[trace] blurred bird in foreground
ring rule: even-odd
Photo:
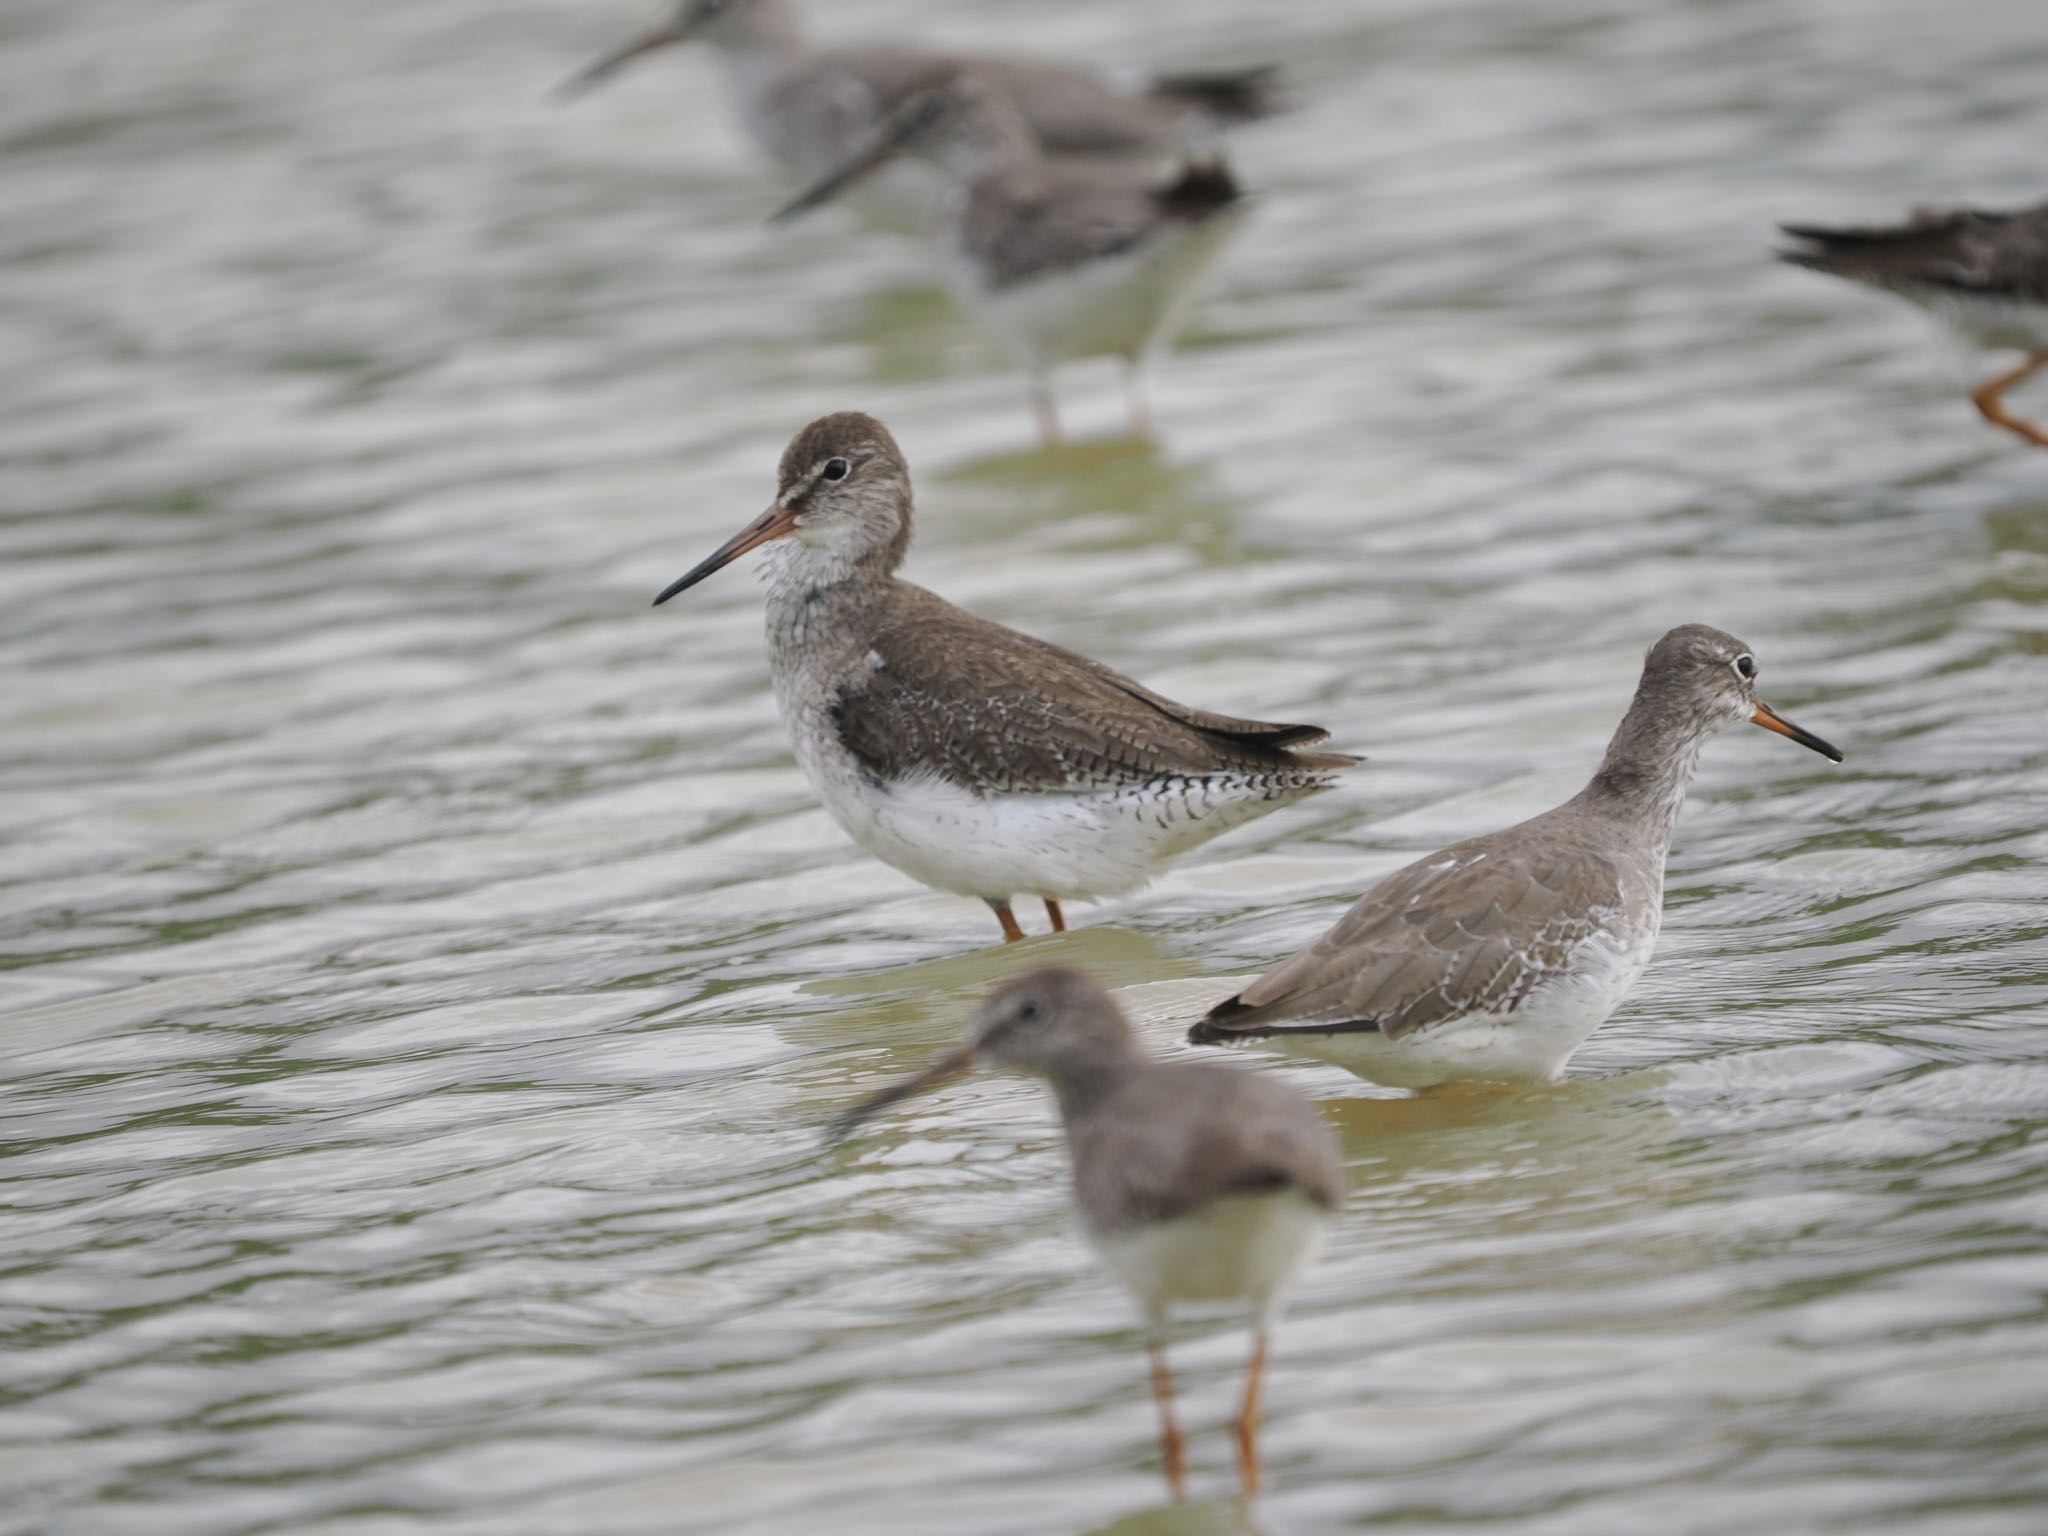
[[[1145,162],[1047,156],[1014,105],[977,75],[958,73],[908,92],[892,104],[881,129],[776,215],[782,221],[823,203],[907,155],[937,165],[950,177],[951,188],[936,206],[935,229],[945,274],[960,301],[1005,340],[1029,378],[1032,402],[1042,441],[1056,443],[1062,434],[1050,374],[1060,362],[1093,356],[1119,357],[1125,365],[1130,428],[1138,437],[1151,434],[1146,370],[1182,325],[1203,276],[1242,223],[1248,203],[1221,160],[1197,157],[1166,171]]]
[[[657,606],[764,544],[769,652],[775,695],[800,765],[834,818],[862,848],[927,885],[986,901],[1010,942],[1025,937],[1010,906],[1016,894],[1040,896],[1055,932],[1066,926],[1060,901],[1126,894],[1148,883],[1168,860],[1239,824],[1329,787],[1355,757],[1295,750],[1323,740],[1321,728],[1233,718],[1178,704],[1090,659],[969,614],[897,576],[912,536],[910,471],[891,433],[875,418],[847,411],[816,420],[787,445],[769,508],[654,599]]]
[[[1253,1041],[1341,1065],[1374,1082],[1415,1089],[1456,1082],[1548,1082],[1560,1076],[1573,1051],[1620,1005],[1647,966],[1660,929],[1665,865],[1679,812],[1706,740],[1731,724],[1752,723],[1840,763],[1839,750],[1776,712],[1757,696],[1755,654],[1735,637],[1702,624],[1668,631],[1649,651],[1635,695],[1594,776],[1577,796],[1527,822],[1461,842],[1410,864],[1370,889],[1326,935],[1215,1008],[1189,1032],[1195,1045]]]
[[[1173,1312],[1184,1305],[1244,1305],[1250,1310],[1255,1338],[1236,1432],[1241,1490],[1256,1494],[1262,1477],[1257,1442],[1269,1339],[1288,1285],[1319,1248],[1327,1219],[1343,1200],[1342,1164],[1334,1138],[1311,1102],[1272,1079],[1207,1063],[1160,1061],[1143,1051],[1122,1011],[1100,985],[1077,971],[1047,968],[1009,981],[987,996],[962,1046],[839,1116],[830,1133],[839,1140],[869,1116],[921,1091],[958,1078],[982,1062],[1047,1079],[1061,1114],[1070,1156],[1074,1202],[1086,1237],[1144,1311],[1165,1474],[1175,1499],[1185,1494],[1185,1453],[1165,1351]]]
[[[1918,211],[1904,224],[1880,227],[1781,226],[1799,245],[1777,253],[1786,262],[1890,291],[1931,310],[1959,336],[1986,349],[2014,349],[2026,354],[2023,363],[1973,389],[1970,399],[1984,418],[2037,446],[2048,447],[2048,430],[2007,411],[2002,394],[2048,367],[2048,204],[2013,213],[1963,209]]]
[[[579,94],[607,80],[635,59],[671,45],[700,40],[720,53],[738,114],[748,134],[767,155],[800,179],[816,178],[877,128],[885,105],[917,85],[964,70],[974,74],[1013,105],[1034,142],[1053,155],[1156,157],[1181,151],[1220,126],[1264,118],[1283,108],[1269,66],[1205,73],[1157,75],[1121,83],[1095,68],[1025,58],[932,52],[892,45],[825,50],[814,47],[793,0],[680,0],[668,21],[594,63],[563,84],[562,94]],[[860,212],[885,227],[921,233],[937,180],[915,166],[900,166],[865,190]]]

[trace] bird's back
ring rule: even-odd
[[[2002,212],[1968,209],[1922,210],[1904,223],[1889,226],[1835,227],[1801,224],[1784,226],[1785,233],[1801,243],[1778,253],[1789,263],[1874,286],[1903,291],[1936,290],[1962,295],[2048,304],[2048,203],[2025,211]]]
[[[1179,704],[1087,657],[966,612],[912,583],[892,580],[859,665],[841,679],[830,709],[839,739],[852,756],[886,781],[932,771],[975,793],[1108,789],[1172,778],[1218,775],[1298,779],[1302,789],[1317,787],[1356,758],[1298,750],[1325,738],[1320,727],[1230,717]]]
[[[1070,1123],[1076,1173],[1076,1199],[1085,1225],[1098,1239],[1197,1214],[1219,1202],[1245,1196],[1295,1192],[1320,1209],[1333,1210],[1343,1201],[1343,1163],[1334,1136],[1310,1101],[1282,1083],[1252,1071],[1203,1062],[1151,1062]]]

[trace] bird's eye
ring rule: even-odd
[[[822,478],[828,481],[840,481],[847,477],[851,469],[849,461],[841,457],[836,457],[828,460],[822,471]]]
[[[1734,659],[1733,666],[1739,676],[1746,680],[1753,680],[1756,675],[1756,665],[1752,655],[1745,653]]]
[[[1036,1000],[1027,999],[1019,1003],[1015,1015],[1017,1022],[1028,1024],[1037,1022],[1041,1013],[1040,1006]]]

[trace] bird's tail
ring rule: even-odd
[[[1191,1026],[1186,1037],[1188,1043],[1196,1045],[1231,1045],[1262,1037],[1263,1032],[1256,1028],[1232,1027],[1231,1022],[1234,1016],[1254,1012],[1235,996],[1217,1004],[1201,1019]]]
[[[1836,227],[1808,224],[1781,224],[1782,233],[1799,243],[1779,249],[1775,255],[1792,265],[1881,286],[1965,285],[1973,237],[1985,228],[2003,221],[2004,216],[1963,209],[1917,211],[1909,222],[1888,226]]]

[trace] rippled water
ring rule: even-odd
[[[2042,196],[2048,38],[2035,4],[1874,0],[1233,6],[843,3],[828,22],[1139,60],[1284,60],[1306,107],[1240,144],[1265,204],[1159,392],[1162,450],[1101,442],[1040,456],[1001,357],[923,288],[919,255],[831,217],[782,233],[700,58],[664,60],[568,112],[544,87],[650,16],[649,4],[15,0],[0,16],[0,496],[0,1179],[0,1530],[43,1533],[1186,1532],[1250,1529],[1226,1501],[1165,1512],[1131,1319],[1070,1232],[1048,1109],[1028,1083],[980,1080],[905,1109],[847,1152],[819,1152],[818,1120],[947,1039],[992,976],[1055,957],[1095,967],[1160,1040],[1411,854],[1546,804],[1587,773],[1656,632],[1691,618],[1730,626],[1759,648],[1770,697],[1850,751],[1840,771],[1756,731],[1717,741],[1679,835],[1663,947],[1635,997],[1553,1092],[1413,1101],[1288,1065],[1343,1128],[1355,1198],[1279,1341],[1260,1531],[2039,1533],[2048,1505],[2048,460],[1974,420],[1954,360],[1913,313],[1766,260],[1774,219],[1886,216],[1919,199]],[[655,613],[647,599],[761,505],[783,439],[813,414],[854,405],[892,422],[922,478],[918,579],[1202,703],[1324,723],[1372,760],[1343,791],[1230,836],[1066,938],[1003,952],[979,906],[930,894],[852,851],[807,793],[773,717],[753,586],[736,572]],[[1241,1339],[1218,1332],[1180,1349],[1200,1493],[1222,1501]],[[1064,384],[1071,423],[1098,438],[1120,420],[1114,377],[1083,368]]]

